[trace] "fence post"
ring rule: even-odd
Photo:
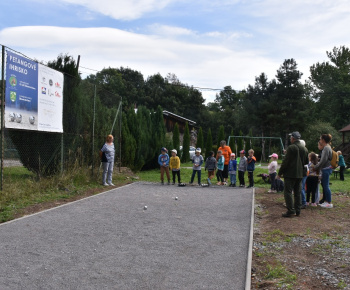
[[[4,149],[4,112],[5,92],[5,81],[4,77],[5,69],[5,48],[6,47],[2,46],[2,66],[1,71],[2,69],[1,89],[1,172],[0,189],[2,192],[3,188],[3,175]]]
[[[94,165],[95,145],[94,147],[95,139],[95,120],[96,102],[96,85],[94,85],[94,92],[93,109],[93,116],[92,133],[92,178],[94,175]]]

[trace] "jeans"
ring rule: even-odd
[[[305,188],[307,177],[306,175],[304,178],[303,176],[302,182],[301,195],[301,199],[302,205],[306,205],[306,201]]]
[[[112,178],[114,162],[102,162],[103,170],[102,179],[102,183],[105,184],[106,184],[106,180],[107,178],[107,183],[110,184],[112,183]]]
[[[277,174],[276,172],[269,174],[271,183],[271,190],[277,190],[276,182],[276,178]]]
[[[249,186],[252,187],[254,186],[254,184],[253,171],[248,171]]]
[[[230,174],[230,178],[231,184],[236,184],[236,174]]]
[[[321,184],[323,189],[324,199],[326,201],[329,203],[331,203],[331,191],[329,185],[329,180],[330,176],[332,173],[332,168],[325,168],[323,169],[322,170],[322,175]]]
[[[345,166],[340,166],[340,172],[339,170],[340,180],[344,181],[344,174]]]
[[[302,178],[287,178],[287,177],[283,179],[285,184],[284,189],[284,196],[286,204],[287,210],[288,208],[288,213],[292,214],[295,213],[300,213],[301,207],[301,188]],[[294,203],[293,200],[293,191],[294,193]]]
[[[181,183],[180,174],[180,170],[176,171],[172,171],[173,183],[175,184],[176,177],[177,175],[179,185]]]
[[[191,181],[190,183],[192,184],[194,180],[196,174],[197,172],[198,178],[198,183],[200,186],[201,182],[201,170],[193,170],[192,176],[191,177]]]

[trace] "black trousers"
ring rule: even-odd
[[[314,203],[315,203],[316,192],[317,190],[318,180],[318,176],[308,176],[306,180],[307,190],[306,202],[310,202],[310,192],[311,194],[311,202]]]
[[[245,185],[244,176],[245,172],[243,171],[238,171],[238,174],[240,185]]]
[[[252,187],[254,186],[254,184],[253,171],[248,171],[249,186]]]
[[[221,170],[217,170],[216,177],[217,175],[217,181],[223,182],[224,180],[223,175],[223,171]]]
[[[179,171],[172,171],[173,183],[175,183],[176,177],[176,175],[178,179],[178,183],[181,183],[180,173],[180,169]]]
[[[344,181],[344,174],[345,166],[340,166],[340,172],[339,170],[340,180]]]

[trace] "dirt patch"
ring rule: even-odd
[[[326,209],[319,207],[309,207],[301,211],[300,217],[282,218],[281,214],[287,210],[283,205],[284,201],[283,194],[270,194],[264,189],[256,189],[256,196],[254,236],[252,274],[252,289],[350,289],[350,197],[345,195],[333,195],[334,209]]]

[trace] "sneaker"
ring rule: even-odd
[[[315,203],[311,203],[312,208],[313,207],[317,207],[317,204]]]
[[[268,190],[268,193],[273,193],[275,191],[271,190]]]
[[[232,184],[232,187],[236,187],[236,184]]]
[[[301,208],[302,209],[306,209],[307,206],[308,205],[305,204],[301,205],[300,209]]]
[[[306,202],[306,205],[309,206],[309,202]]]
[[[110,186],[116,186],[112,183],[107,184]]]
[[[109,186],[109,184],[105,183],[104,182],[103,186]]]
[[[333,208],[333,204],[326,202],[325,202],[319,206],[322,206],[320,207],[327,208]]]
[[[161,185],[164,185],[164,181],[161,181]]]
[[[221,185],[223,184],[219,181],[218,183],[217,181],[217,185]]]
[[[292,217],[294,214],[295,216],[295,214],[288,211],[287,212],[282,214],[282,217]]]
[[[227,185],[227,182],[223,182],[223,185]]]
[[[210,178],[207,178],[207,181],[210,186],[212,184]]]
[[[174,181],[172,184],[173,185],[175,185]]]

